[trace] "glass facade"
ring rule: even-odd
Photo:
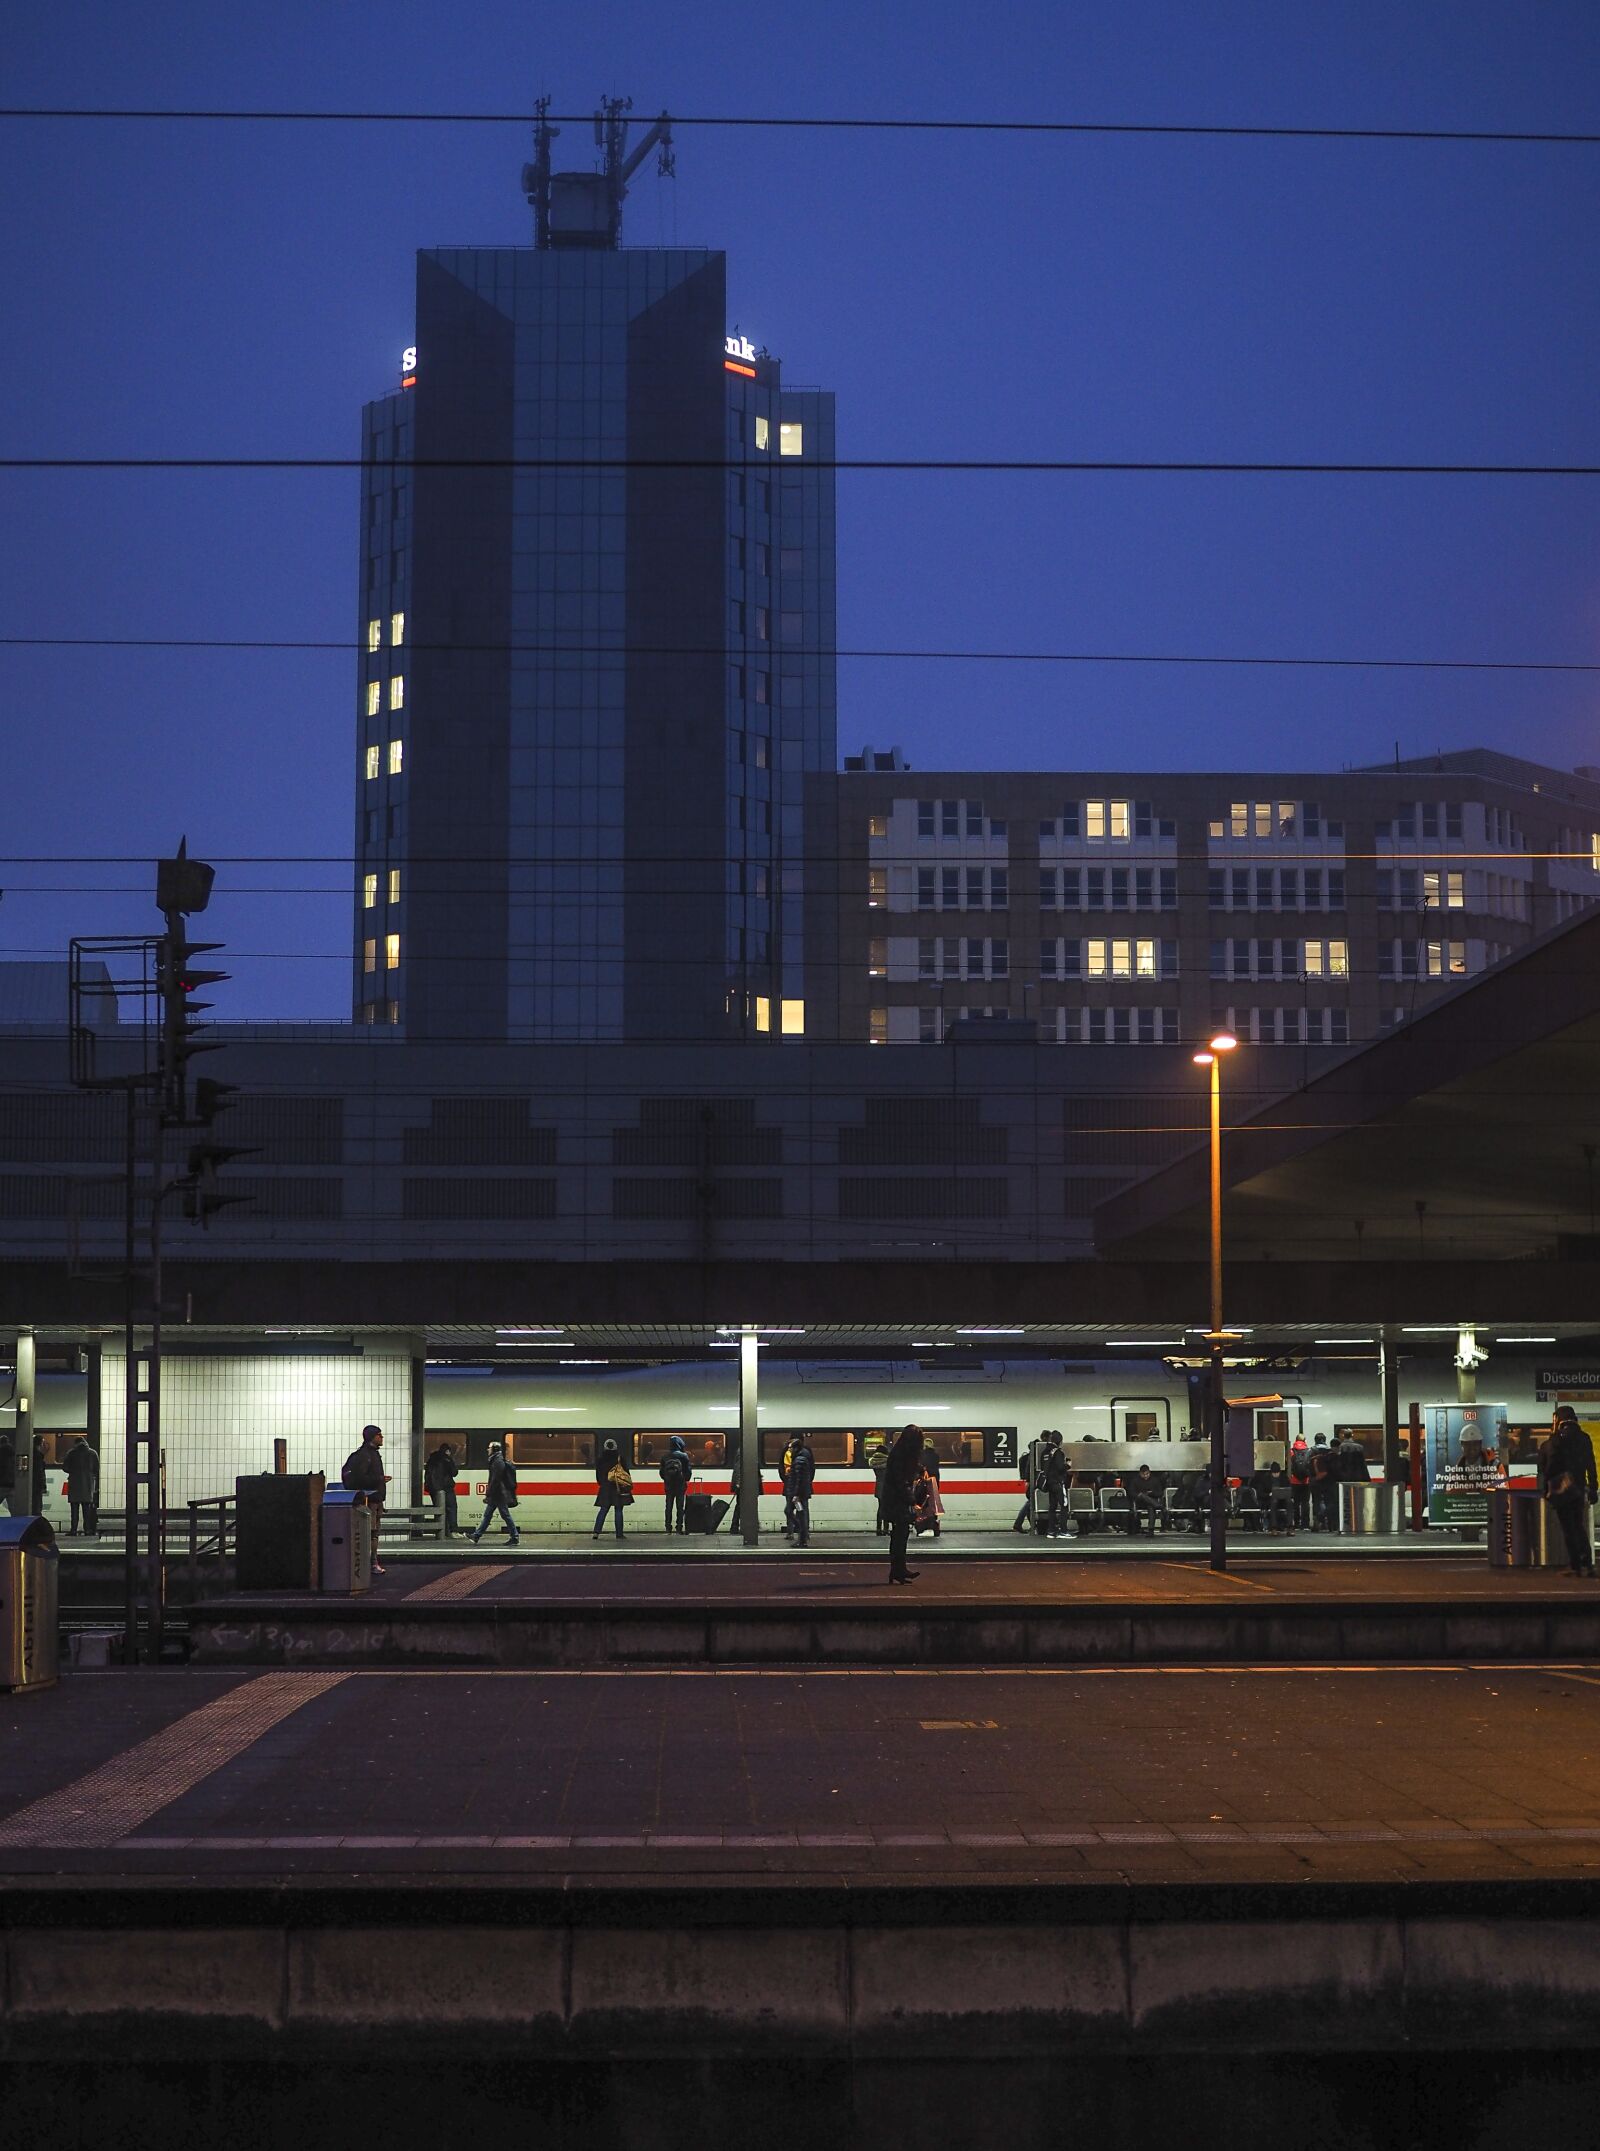
[[[410,1036],[551,1041],[756,1036],[756,996],[799,1010],[805,999],[801,891],[803,777],[835,766],[833,420],[831,396],[783,389],[776,361],[725,363],[725,266],[721,253],[690,249],[505,249],[432,252],[419,256],[415,385],[367,410],[361,623],[404,617],[404,639],[363,655],[360,709],[379,678],[385,715],[360,736],[403,741],[397,770],[363,789],[356,886],[378,873],[404,960],[382,983]],[[415,477],[384,467],[415,452]],[[357,1005],[375,986],[358,970]]]

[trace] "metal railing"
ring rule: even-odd
[[[186,1574],[191,1597],[198,1595],[202,1565],[213,1571],[216,1580],[221,1581],[235,1551],[236,1531],[236,1499],[232,1494],[187,1502],[188,1528]]]

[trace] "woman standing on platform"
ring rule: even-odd
[[[924,1437],[921,1429],[913,1424],[907,1426],[897,1438],[890,1452],[883,1479],[883,1507],[889,1523],[890,1583],[909,1583],[920,1572],[910,1570],[905,1562],[914,1509],[914,1487],[920,1474]]]
[[[609,1437],[604,1443],[596,1465],[597,1493],[595,1499],[596,1513],[592,1536],[596,1541],[600,1538],[608,1511],[614,1511],[616,1537],[620,1540],[624,1534],[624,1508],[633,1499],[631,1476],[621,1462],[617,1442]]]

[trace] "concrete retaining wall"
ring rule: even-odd
[[[196,1605],[190,1625],[195,1658],[207,1664],[336,1667],[440,1665],[514,1668],[710,1664],[998,1665],[1302,1663],[1323,1660],[1400,1663],[1600,1657],[1600,1599],[1534,1601],[1485,1598],[1447,1604],[1253,1601],[1219,1608],[1086,1603],[991,1609],[945,1605],[802,1612],[761,1602],[675,1609],[601,1605],[544,1609],[532,1601],[425,1603],[236,1599]]]

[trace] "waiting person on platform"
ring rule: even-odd
[[[1023,1533],[1031,1531],[1034,1519],[1034,1486],[1033,1481],[1034,1459],[1034,1446],[1030,1444],[1027,1450],[1023,1452],[1018,1461],[1018,1473],[1023,1492],[1023,1499],[1012,1528],[1014,1532]]]
[[[1370,1474],[1364,1448],[1353,1432],[1347,1431],[1337,1450],[1339,1476],[1342,1482],[1363,1484],[1369,1482]]]
[[[1053,1540],[1066,1536],[1066,1495],[1071,1475],[1060,1432],[1046,1429],[1040,1461],[1040,1473],[1047,1503],[1046,1537]]]
[[[868,1450],[866,1460],[873,1474],[875,1506],[875,1535],[886,1536],[890,1529],[884,1506],[884,1478],[889,1452],[888,1443],[879,1435]]]
[[[1138,1536],[1147,1524],[1149,1536],[1156,1535],[1161,1509],[1161,1484],[1149,1464],[1142,1464],[1135,1473],[1125,1477],[1123,1484],[1128,1496],[1128,1535]]]
[[[1600,1492],[1592,1441],[1570,1405],[1559,1405],[1554,1411],[1551,1434],[1542,1451],[1539,1475],[1540,1491],[1555,1511],[1568,1553],[1568,1575],[1595,1578],[1595,1566],[1588,1515]]]
[[[608,1511],[614,1514],[615,1537],[620,1540],[624,1534],[624,1509],[633,1500],[631,1476],[621,1461],[617,1443],[613,1438],[606,1438],[595,1467],[597,1484],[595,1503],[596,1513],[592,1536],[596,1541],[600,1538]]]
[[[0,1429],[0,1499],[14,1516],[17,1512],[16,1503],[16,1446],[12,1433]]]
[[[346,1459],[341,1475],[341,1483],[347,1489],[366,1493],[372,1520],[373,1573],[384,1574],[382,1563],[377,1559],[387,1476],[383,1469],[381,1452],[384,1435],[379,1427],[370,1424],[363,1428],[361,1446]]]
[[[918,1476],[913,1486],[913,1527],[917,1536],[930,1529],[936,1540],[941,1534],[941,1520],[943,1509],[939,1460],[931,1438],[925,1436]]]
[[[884,1507],[890,1523],[890,1583],[910,1583],[920,1572],[907,1568],[906,1554],[912,1522],[914,1501],[913,1489],[920,1473],[924,1436],[920,1428],[911,1423],[904,1428],[891,1449],[884,1475]]]
[[[665,1507],[664,1528],[670,1535],[675,1529],[680,1535],[686,1531],[685,1514],[686,1497],[692,1474],[692,1469],[685,1441],[681,1435],[670,1436],[668,1448],[661,1459],[658,1469],[664,1492]]]
[[[458,1533],[458,1512],[456,1485],[457,1461],[453,1447],[442,1441],[424,1462],[424,1492],[434,1503],[441,1520],[440,1539],[449,1540]]]
[[[809,1542],[810,1507],[815,1478],[815,1459],[808,1435],[803,1431],[795,1435],[791,1447],[788,1480],[788,1501],[792,1532],[796,1544],[804,1548]]]
[[[519,1534],[512,1510],[518,1503],[519,1496],[514,1465],[506,1457],[501,1443],[492,1443],[489,1448],[484,1512],[477,1530],[469,1539],[473,1545],[480,1543],[496,1515],[503,1517],[510,1545],[519,1544]]]
[[[65,1490],[69,1505],[69,1535],[78,1535],[81,1515],[84,1536],[97,1537],[99,1456],[86,1438],[79,1440],[68,1454],[65,1465]]]
[[[1288,1458],[1288,1476],[1293,1512],[1295,1528],[1309,1528],[1311,1520],[1310,1508],[1311,1488],[1310,1450],[1302,1433],[1298,1434],[1290,1447]]]
[[[1313,1529],[1333,1533],[1337,1531],[1337,1506],[1339,1475],[1336,1453],[1328,1448],[1325,1436],[1318,1434],[1314,1439],[1310,1458]]]

